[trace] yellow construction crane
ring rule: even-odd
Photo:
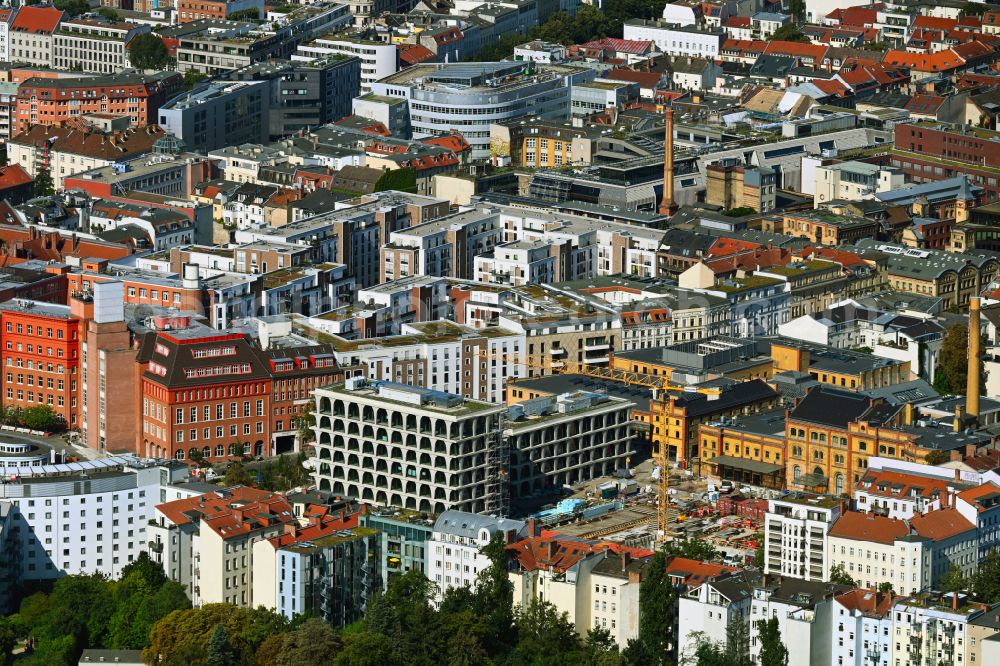
[[[598,367],[573,361],[561,361],[538,360],[535,356],[513,357],[503,354],[496,354],[483,350],[479,355],[491,360],[543,370],[558,374],[579,374],[598,379],[622,383],[632,386],[642,386],[652,389],[651,405],[656,404],[662,422],[666,424],[666,406],[670,399],[670,392],[684,392],[717,395],[721,394],[721,389],[713,388],[703,388],[674,384],[667,377],[622,370],[608,367]],[[663,441],[654,445],[654,457],[659,467],[659,476],[657,480],[657,538],[661,541],[667,540],[669,528],[669,473],[666,445]]]

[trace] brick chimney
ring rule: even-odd
[[[674,167],[673,148],[674,110],[669,106],[665,111],[665,125],[664,136],[665,144],[664,167],[664,187],[659,213],[666,215],[673,215],[677,207],[674,201],[674,184],[673,171]]]
[[[969,302],[968,351],[966,401],[966,418],[973,427],[978,425],[980,412],[981,343],[980,312],[980,298],[972,297]]]

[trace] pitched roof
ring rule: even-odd
[[[862,541],[868,541],[890,545],[910,532],[905,520],[891,518],[870,513],[851,511],[843,513],[830,529],[829,536]]]
[[[884,618],[890,613],[897,597],[892,594],[861,588],[856,588],[835,596],[836,601],[848,610],[857,611],[866,616]]]
[[[816,62],[821,61],[829,48],[825,45],[818,45],[809,43],[795,42],[779,40],[771,40],[765,49],[763,54],[770,55],[785,55],[802,58],[810,58]]]
[[[936,511],[932,511],[922,515],[914,515],[909,522],[919,535],[937,541],[949,538],[956,535],[976,530],[976,526],[966,520],[955,508],[945,508]]]
[[[850,423],[862,416],[870,407],[870,397],[858,394],[824,387],[820,387],[807,394],[790,413],[789,418],[793,420],[799,420],[845,428]]]
[[[156,141],[166,135],[163,129],[154,125],[138,129],[130,129],[109,134],[65,127],[58,127],[47,125],[34,125],[28,130],[10,139],[11,143],[41,147],[47,145],[54,152],[64,152],[112,162],[139,156],[151,152]]]
[[[894,50],[887,51],[882,61],[891,64],[906,67],[919,71],[928,72],[949,71],[963,65],[966,60],[952,49],[929,54],[916,53]]]
[[[437,55],[425,46],[418,44],[399,44],[398,47],[400,61],[407,65],[415,65],[433,60]]]
[[[975,504],[979,513],[995,507],[1000,499],[1000,487],[990,482],[959,492],[958,497],[970,504]]]
[[[50,34],[54,32],[65,12],[50,6],[23,6],[19,10],[11,26],[11,30],[40,34]]]
[[[27,184],[33,182],[31,176],[18,164],[12,164],[4,167],[0,167],[0,190],[3,190]]]
[[[603,48],[610,49],[618,53],[626,53],[638,55],[646,54],[653,50],[655,44],[650,40],[631,40],[608,37],[578,45],[581,48]]]
[[[863,476],[856,489],[875,496],[901,499],[921,497],[927,499],[942,498],[948,495],[948,487],[954,483],[949,480],[938,478],[885,470],[870,471]]]

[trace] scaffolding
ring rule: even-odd
[[[486,476],[484,505],[486,514],[501,517],[507,517],[509,510],[509,468],[510,456],[508,439],[504,433],[505,426],[503,412],[497,414],[495,426],[486,435]]]

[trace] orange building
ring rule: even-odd
[[[68,428],[75,429],[78,425],[79,357],[80,335],[84,323],[71,310],[69,306],[17,299],[0,304],[0,334],[3,340],[3,393],[5,406],[24,409],[46,403],[64,419]]]
[[[18,91],[12,133],[17,134],[27,131],[33,125],[62,125],[72,118],[95,113],[129,116],[133,126],[140,127],[155,124],[159,108],[182,89],[183,81],[179,74],[172,72],[161,72],[156,74],[124,73],[93,77],[57,78],[34,76],[21,82]]]

